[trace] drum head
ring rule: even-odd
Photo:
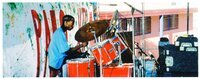
[[[70,63],[79,63],[88,62],[93,59],[91,58],[76,58],[74,59],[68,60],[65,62]]]

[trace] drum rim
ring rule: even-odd
[[[66,60],[67,63],[79,63],[88,62],[94,59],[95,58],[76,58],[74,59]]]

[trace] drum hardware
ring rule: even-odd
[[[139,45],[139,43],[137,42],[135,42],[136,48],[134,49],[139,49],[140,50],[139,53],[140,55],[145,54],[143,55],[148,56],[142,49]]]
[[[100,73],[101,71],[102,64],[103,65],[107,65],[111,63],[113,59],[114,60],[116,58],[117,54],[115,49],[111,42],[108,40],[104,40],[104,41],[100,43],[101,42],[97,43],[97,45],[92,47],[91,50],[93,54],[97,61],[97,62],[100,66]],[[99,74],[101,75],[103,74]]]
[[[96,39],[97,41],[96,37],[98,37],[104,33],[108,27],[109,26],[109,22],[106,20],[95,20],[97,21],[93,21],[88,23],[84,25],[76,32],[75,36],[75,40],[77,40],[79,42],[85,42],[90,41],[94,39],[95,39],[96,43],[97,42]]]
[[[91,74],[90,70],[90,66],[91,64],[89,62],[87,69],[89,76],[91,76],[91,75],[90,72]]]
[[[119,42],[116,42],[116,45],[118,48],[119,60],[119,65],[122,65],[121,53],[121,49],[120,44]]]
[[[122,65],[122,60],[121,55],[120,46],[118,46],[119,52],[119,65]]]
[[[94,73],[95,73],[94,68],[94,60],[89,58],[77,58],[75,59],[68,60],[66,61],[68,64],[68,71],[69,77],[94,77],[95,76]]]
[[[128,45],[125,41],[125,47],[126,45],[128,48],[128,50],[129,48],[133,55],[132,58],[133,62],[133,66],[136,67],[134,66],[135,60],[137,57],[136,58],[135,53],[134,48],[135,50],[134,46],[135,48],[134,42],[134,38],[135,40],[134,35],[134,26],[133,22],[134,24],[134,19],[133,14],[135,10],[142,13],[143,15],[143,12],[133,7],[129,4],[125,2],[123,3],[127,4],[130,8],[131,6],[132,18],[132,22],[133,28],[131,29],[133,29],[132,33],[132,37],[133,41],[132,42],[133,46],[132,44],[133,50],[131,50],[130,47],[131,46],[128,46]],[[111,27],[106,31],[106,35],[110,35],[107,33],[110,33],[113,29],[114,31],[115,33],[117,29],[118,28],[115,28],[114,29],[113,24],[118,25],[120,23],[115,24],[116,22],[115,21],[119,20],[117,19],[118,17],[118,11],[116,11],[114,15],[114,19],[113,17],[111,24],[113,25],[110,25]],[[133,72],[133,74],[135,78],[135,74]],[[135,71],[135,67],[134,69],[133,67],[134,70],[132,71]],[[117,35],[116,33],[115,35]]]
[[[114,36],[113,31],[115,33],[117,29],[116,26],[120,23],[116,23],[118,22],[118,14],[119,14],[118,10],[116,10],[113,15],[113,17],[110,22],[110,25],[108,26],[110,26],[106,31],[105,35],[108,37],[113,37]]]
[[[99,60],[100,64],[100,75],[102,78],[102,60],[101,62],[102,58],[102,52],[100,48],[101,48],[98,43],[100,42],[97,40],[97,37],[101,35],[105,32],[108,27],[109,26],[108,21],[104,20],[101,20],[97,21],[99,20],[91,22],[90,22],[81,27],[76,33],[75,36],[75,40],[79,41],[80,42],[85,42],[95,39],[96,44],[97,42],[98,49],[97,49],[100,53],[99,52],[100,56],[100,62]]]
[[[108,27],[109,25],[107,21],[105,20],[99,20],[101,21],[96,21],[90,22],[86,24],[78,30],[75,36],[75,39],[80,42],[84,42],[89,41],[94,39],[97,44],[97,50],[99,53],[100,58],[99,56],[100,71],[100,75],[101,77],[103,76],[102,73],[102,66],[104,62],[104,59],[102,62],[103,55],[102,55],[104,52],[105,51],[108,57],[109,61],[112,60],[112,56],[111,58],[108,53],[114,50],[112,48],[110,49],[103,48],[99,43],[100,43],[97,39],[97,37],[104,33]],[[123,52],[124,48],[127,49],[127,48],[130,49],[130,45],[129,47],[126,41],[124,41],[119,38],[118,37],[118,42],[116,42],[117,46],[116,48],[114,45],[115,50],[118,50],[119,58],[119,62],[120,66],[122,64],[121,53]],[[135,62],[135,59],[137,59],[137,57],[135,57],[135,53],[134,50],[131,50],[133,53],[133,62]],[[114,21],[112,23],[115,25],[117,25],[116,21],[118,20],[116,19],[118,16],[116,17],[115,15]],[[119,28],[115,28],[113,27],[108,29],[110,29],[110,30],[114,29],[116,30]],[[134,64],[132,66],[135,67],[134,65],[136,63],[132,63]],[[133,47],[135,50],[134,46],[136,45],[133,45]],[[113,39],[112,42],[114,41]],[[115,11],[117,12],[119,11]],[[119,13],[115,13],[117,14]],[[115,44],[114,42],[113,44]],[[95,58],[97,58],[96,56]],[[133,69],[135,69],[134,67]],[[108,31],[109,33],[109,30]],[[133,35],[134,37],[134,34]]]
[[[109,57],[109,52],[111,52],[115,49],[112,48],[110,49],[107,51],[106,51],[107,53],[106,54],[110,60],[112,60],[110,56]],[[103,49],[106,50],[105,48]],[[112,61],[108,62],[109,63]],[[101,53],[102,53],[102,52],[101,51]],[[102,56],[102,55],[101,54],[101,56]],[[103,62],[102,61],[102,63],[103,63]]]
[[[141,11],[135,8],[131,5],[126,2],[124,2],[125,4],[131,8],[131,14],[132,14],[132,25],[133,27],[132,27],[132,39],[133,39],[133,41],[132,41],[132,46],[133,48],[132,49],[133,49],[133,56],[132,56],[132,59],[133,59],[133,65],[134,65],[134,67],[136,66],[134,64],[135,63],[135,60],[136,58],[135,58],[135,51],[134,50],[135,49],[134,40],[135,40],[135,37],[134,36],[135,34],[134,34],[134,29],[135,27],[134,27],[134,16],[133,15],[135,10],[138,12],[142,14],[145,14]],[[133,71],[135,71],[135,68],[133,68]],[[135,72],[133,74],[135,78],[135,74],[134,74]],[[143,18],[145,18],[143,17]],[[144,15],[143,15],[144,16]],[[144,24],[144,23],[143,23]]]
[[[107,40],[106,40],[102,42],[101,43],[103,43],[101,46],[100,41],[98,44],[97,42],[97,49],[92,49],[92,51],[95,57],[97,60],[97,63],[101,64],[100,65],[100,73],[102,73],[101,71],[103,70],[101,68],[103,64],[104,65],[111,63],[109,62],[112,62],[113,59],[115,59],[116,55],[116,49],[117,49],[118,49],[119,53],[121,54],[120,52],[128,48],[123,44],[123,41],[122,43],[118,37],[114,37],[113,39]],[[100,55],[101,56],[98,58],[96,54],[94,54],[95,53],[96,53]],[[104,56],[109,56],[106,58],[110,60],[104,61],[106,60]],[[121,61],[121,57],[120,60],[119,62],[122,63]],[[114,46],[117,45],[117,48]],[[102,76],[100,75],[104,76],[102,74],[99,75]],[[99,60],[98,60],[99,58],[101,59]],[[120,57],[122,56],[118,56]],[[103,58],[103,62],[102,60]]]
[[[102,58],[102,53],[101,49],[99,49],[100,46],[97,44],[98,46],[98,50],[100,53],[99,52],[100,56],[100,62],[99,60],[100,64],[100,76],[101,78],[103,73],[102,72],[102,62],[103,64],[102,60],[101,56]],[[93,34],[96,42],[98,43],[97,37],[96,37],[94,29],[92,30],[94,31],[91,31]]]
[[[106,36],[109,38],[113,37],[112,40],[112,41],[114,44],[115,49],[117,50],[119,55],[116,57],[119,57],[119,65],[122,65],[122,60],[121,55],[123,51],[124,53],[124,51],[128,49],[126,48],[130,49],[128,45],[127,47],[128,43],[127,45],[126,41],[122,40],[124,38],[120,39],[120,38],[117,34],[116,32],[120,32],[116,30],[119,30],[121,28],[117,27],[120,22],[121,24],[121,21],[119,21],[119,14],[118,10],[116,10],[113,15],[113,17],[110,22],[110,26],[107,30],[106,32]]]

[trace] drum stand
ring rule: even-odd
[[[121,52],[120,43],[117,43],[119,56],[119,64],[121,67],[122,63]]]
[[[100,77],[104,77],[103,76],[102,69],[103,71],[102,66],[102,62],[103,64],[102,59],[102,54],[101,49],[99,49],[100,48],[99,44],[99,40],[98,42],[97,38],[95,34],[95,31],[93,29],[89,32],[93,33],[95,40],[96,44],[97,42],[98,47],[98,50],[100,54],[99,53],[100,57],[100,62],[99,60],[100,64]]]
[[[114,46],[118,47],[114,49],[118,50],[117,51],[119,55],[119,60],[118,61],[120,67],[122,64],[121,51],[121,47],[120,49],[121,45],[120,47],[120,42],[116,42],[115,44],[114,42]],[[119,39],[120,39],[120,38],[119,37]]]

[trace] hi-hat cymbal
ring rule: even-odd
[[[93,32],[95,32],[96,37],[100,36],[101,35],[106,31],[109,26],[109,22],[106,20],[100,20],[96,21],[93,21],[88,23],[84,25],[76,32],[75,36],[75,40],[79,41],[80,42],[85,42],[90,41],[94,39],[94,35]]]

